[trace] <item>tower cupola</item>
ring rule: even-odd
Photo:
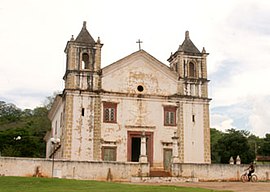
[[[65,50],[66,56],[66,71],[63,79],[65,80],[65,89],[92,90],[100,89],[100,84],[101,86],[100,80],[101,58],[101,51],[102,45],[99,37],[97,41],[95,41],[87,29],[86,22],[84,20],[83,25],[81,30],[76,38],[72,37],[67,43]]]
[[[194,44],[191,39],[189,31],[186,31],[184,40],[175,53],[171,55],[168,60],[170,63],[170,68],[174,71],[178,73],[179,89],[179,94],[200,97],[208,97],[207,88],[207,65],[206,58],[208,54],[205,50],[205,48],[203,48],[201,53],[199,50]]]

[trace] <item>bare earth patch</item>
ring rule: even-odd
[[[235,182],[195,182],[193,183],[175,183],[171,185],[174,185],[179,186],[194,187],[211,189],[218,190],[227,190],[237,192],[270,192],[270,182],[258,182],[254,183],[248,182],[249,183]]]

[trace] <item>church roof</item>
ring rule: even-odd
[[[200,53],[200,52],[195,45],[194,45],[189,36],[189,31],[186,31],[185,35],[185,39],[182,44],[182,45],[179,46],[178,51],[182,51],[186,53]]]
[[[95,44],[95,41],[94,40],[88,31],[86,27],[86,21],[84,21],[83,24],[83,26],[79,34],[75,40],[75,42],[81,43],[94,44]]]
[[[149,62],[146,62],[150,65],[151,64],[155,66],[160,69],[163,73],[165,73],[169,74],[168,77],[172,77],[176,75],[170,68],[170,67],[163,63],[153,56],[147,52],[142,49],[141,49],[137,51],[107,66],[102,69],[103,70],[103,74],[105,74],[112,70],[115,68],[124,67],[122,66],[131,63],[127,61],[132,60],[132,58],[139,57],[143,58],[148,59]],[[176,78],[175,76],[174,78]]]

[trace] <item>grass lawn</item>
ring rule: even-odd
[[[193,188],[178,187],[172,186],[158,186],[127,184],[116,183],[110,182],[104,182],[92,181],[78,180],[43,178],[18,177],[0,177],[0,192],[130,192],[175,192],[216,192],[213,190]]]

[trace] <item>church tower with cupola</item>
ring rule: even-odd
[[[178,130],[179,142],[183,149],[193,149],[197,142],[194,138],[194,135],[196,135],[195,126],[200,112],[202,114],[201,121],[203,132],[201,137],[204,140],[200,143],[204,146],[204,163],[211,163],[210,140],[209,104],[210,100],[208,97],[208,84],[209,80],[207,78],[207,56],[208,54],[203,46],[201,53],[191,40],[189,35],[189,31],[186,31],[185,38],[183,42],[175,53],[171,55],[168,60],[170,63],[170,68],[177,73],[178,77],[178,86],[177,95],[185,100],[185,103],[180,103],[180,111],[186,111],[184,116],[180,115],[180,122],[182,121],[184,122],[190,117],[192,124],[186,125],[188,127],[187,129],[183,128],[181,122]],[[191,152],[184,155],[182,152],[186,150],[179,150],[180,155],[180,159],[182,162],[189,161],[194,157]],[[192,142],[185,142],[189,140]],[[197,110],[201,108],[200,111]]]
[[[179,94],[194,97],[201,97],[206,98],[208,97],[208,93],[207,89],[208,85],[207,75],[206,60],[207,54],[204,47],[201,53],[191,40],[189,35],[189,31],[186,31],[185,35],[185,39],[176,52],[170,56],[169,60],[171,69],[177,72],[179,77]]]
[[[99,94],[101,90],[101,51],[102,45],[99,37],[96,42],[90,34],[86,27],[86,22],[83,22],[83,26],[80,32],[76,38],[72,37],[67,43],[65,50],[66,56],[66,70],[63,78],[65,82],[65,87],[62,96],[62,104],[63,116],[61,113],[61,119],[60,132],[58,135],[61,139],[61,157],[74,160],[91,159],[99,160],[101,152],[100,149],[100,139],[101,129],[100,125],[101,117],[101,100]]]
[[[86,27],[86,22],[84,22],[81,30],[79,34],[75,40],[72,35],[72,38],[68,42],[65,49],[66,56],[66,71],[64,76],[65,84],[65,89],[70,90],[79,90],[83,91],[90,90],[88,91],[99,90],[101,87],[100,77],[101,61],[101,49],[102,45],[99,38],[96,43],[88,31]]]

